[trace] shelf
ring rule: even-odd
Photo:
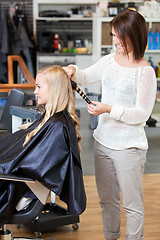
[[[153,50],[146,50],[145,53],[151,54],[152,53],[156,54],[160,53],[160,49],[155,50],[157,49]]]
[[[95,19],[101,22],[109,22],[114,18],[112,17],[95,17]]]
[[[78,16],[62,17],[39,17],[40,11],[46,10],[50,10],[65,11],[72,8],[76,8],[82,6],[82,4],[87,5],[91,5],[93,9],[93,12],[95,12],[98,0],[33,0],[34,20],[34,37],[38,44],[37,35],[39,38],[39,30],[41,26],[44,29],[49,32],[58,33],[62,34],[63,33],[70,37],[74,39],[78,36],[83,37],[86,35],[92,40],[92,47],[93,45],[92,52],[93,62],[97,61],[101,56],[102,51],[107,53],[107,49],[112,48],[112,38],[110,34],[109,22],[114,18],[112,17],[98,17],[94,15],[94,17],[83,17],[83,15]],[[148,28],[152,28],[154,32],[157,28],[160,32],[160,18],[145,18],[147,23]],[[149,53],[153,57],[153,61],[155,66],[159,60],[160,49],[158,50],[146,50],[145,53],[148,59]],[[143,0],[134,0],[133,2],[137,3],[138,6],[144,2]],[[131,2],[128,0],[120,0],[121,3],[126,3]],[[108,2],[113,2],[110,0],[108,0]],[[64,23],[62,22],[66,22],[66,26]]]
[[[141,0],[135,0],[131,1],[127,0],[120,0],[120,3],[126,3],[130,2],[139,3],[141,4],[145,1]]]
[[[94,18],[85,17],[87,18],[83,17],[85,18],[79,17],[62,17],[60,18],[56,17],[37,17],[36,20],[45,21],[56,21],[54,22],[59,21],[92,21],[93,19]]]
[[[160,22],[160,18],[145,18],[146,22]]]
[[[92,9],[94,13],[95,11],[96,5],[98,2],[98,0],[33,0],[33,34],[35,42],[38,46],[37,31],[37,25],[38,21],[41,25],[42,22],[49,25],[53,22],[53,24],[67,22],[72,26],[72,22],[74,22],[78,24],[78,22],[87,23],[87,26],[92,23],[93,19],[93,17],[86,17],[82,15],[84,14],[77,15],[79,14],[74,14],[70,16],[64,15],[64,18],[62,15],[58,15],[59,17],[53,16],[55,17],[41,17],[40,12],[47,11],[53,11],[57,10],[57,12],[67,13],[69,8],[70,9],[74,9],[78,8],[79,10],[82,5],[82,4],[86,6],[84,7],[91,6]],[[69,26],[69,34],[72,33],[78,34],[78,29],[71,31]],[[90,36],[92,30],[87,31],[85,26],[84,28],[83,35],[88,32],[89,32]],[[57,28],[52,28],[53,30],[58,31],[57,26],[55,27]],[[63,30],[65,29],[61,29],[61,33],[64,31],[65,34],[67,32]],[[43,29],[45,29],[45,26],[42,26]],[[92,27],[93,26],[91,24],[91,29]],[[45,30],[48,31],[48,30],[49,29]],[[80,33],[81,35],[81,30]]]
[[[109,22],[114,18],[112,17],[97,17],[99,21],[104,22]],[[160,22],[160,18],[145,18],[146,22],[155,22],[153,23],[158,22],[159,23]]]
[[[112,45],[101,45],[101,48],[112,48]]]
[[[98,0],[75,0],[77,1],[73,0],[56,0],[58,1],[54,0],[55,1],[51,0],[33,0],[36,1],[36,4],[97,4],[98,2]]]

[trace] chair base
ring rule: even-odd
[[[34,232],[37,237],[41,237],[42,236],[42,232],[51,231],[55,228],[58,227],[66,225],[73,224],[72,227],[74,230],[78,230],[79,216],[75,215],[70,215],[65,208],[62,207],[56,204],[51,203],[47,203],[42,211],[38,216],[36,219],[29,223],[25,224],[30,229]]]
[[[54,203],[47,203],[42,210],[38,216],[32,221],[24,224],[22,222],[22,224],[26,226],[32,231],[33,231],[36,237],[37,238],[30,238],[34,240],[42,237],[42,232],[51,231],[53,231],[53,229],[62,226],[72,224],[73,231],[74,230],[78,230],[79,226],[78,227],[79,220],[79,216],[77,215],[70,215],[66,209]],[[17,239],[12,237],[12,232],[9,230],[7,230],[7,226],[5,224],[0,232],[0,240],[12,240]],[[23,240],[26,239],[26,240],[29,238],[23,238]]]
[[[0,240],[13,240],[12,236],[12,232],[9,230],[1,230],[0,233]]]

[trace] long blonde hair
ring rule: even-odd
[[[42,70],[38,71],[37,76],[42,73],[45,82],[46,82],[48,86],[49,92],[48,100],[46,104],[42,106],[45,113],[45,115],[41,123],[34,130],[27,134],[25,141],[23,145],[26,145],[30,140],[41,128],[46,121],[52,116],[56,113],[64,110],[65,109],[67,110],[74,124],[77,134],[78,144],[80,150],[80,145],[79,145],[81,138],[81,136],[79,130],[79,121],[75,111],[75,102],[70,80],[66,72],[62,67],[55,65],[41,69]]]

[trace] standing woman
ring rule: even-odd
[[[103,57],[96,63],[85,70],[81,70],[76,66],[71,65],[65,68],[71,78],[75,78],[76,82],[81,85],[85,85],[99,81],[101,81],[102,89],[102,99],[100,103],[95,101],[88,105],[88,112],[95,116],[99,115],[99,122],[97,128],[94,132],[95,144],[95,162],[96,182],[102,210],[104,233],[106,240],[110,239],[114,240],[120,238],[120,190],[122,195],[123,208],[126,212],[126,239],[131,240],[139,240],[143,239],[144,212],[143,203],[143,189],[142,180],[146,158],[146,151],[148,148],[148,143],[145,132],[144,127],[152,111],[154,105],[156,93],[156,77],[153,69],[144,57],[144,53],[147,45],[148,32],[145,20],[142,15],[135,11],[131,10],[126,10],[114,17],[110,24],[114,43],[117,49],[117,53],[110,54]]]

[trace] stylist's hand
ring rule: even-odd
[[[71,80],[74,80],[76,69],[74,66],[67,66],[63,67],[67,73],[70,79],[71,77]]]
[[[92,101],[91,104],[88,104],[88,113],[89,113],[93,115],[97,116],[104,113],[110,113],[112,107],[110,105],[103,103],[95,101]]]

